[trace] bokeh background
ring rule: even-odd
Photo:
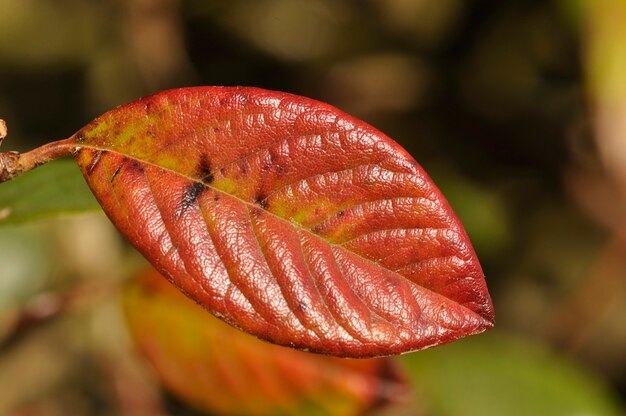
[[[430,174],[465,224],[484,269],[496,309],[497,326],[491,333],[402,358],[414,384],[416,404],[410,414],[441,415],[482,414],[623,415],[626,385],[626,0],[509,0],[505,1],[419,0],[0,0],[0,117],[7,121],[10,133],[3,150],[23,150],[68,136],[98,115],[118,105],[162,89],[194,85],[250,85],[308,96],[334,105],[370,123],[403,145]],[[144,261],[123,241],[101,213],[47,218],[26,218],[16,225],[2,202],[4,185],[0,189],[0,415],[131,415],[143,408],[147,414],[189,415],[198,413],[167,393],[161,393],[155,380],[133,351],[116,296],[117,288]],[[59,205],[51,211],[94,211],[93,203],[71,194],[81,185],[78,170],[53,171],[46,165],[33,189],[44,193],[39,202],[28,202],[29,194],[23,191],[23,203]]]

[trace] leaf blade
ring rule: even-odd
[[[371,127],[327,105],[301,97],[249,88],[205,87],[169,91],[125,105],[102,116],[77,134],[81,147],[76,156],[84,176],[111,219],[131,242],[185,293],[228,322],[271,342],[337,355],[370,356],[391,354],[429,347],[490,328],[493,323],[493,310],[476,256],[459,221],[424,171],[399,145]],[[394,257],[388,247],[397,247],[406,254]]]

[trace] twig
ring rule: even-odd
[[[20,175],[59,157],[68,156],[74,153],[78,147],[73,135],[70,138],[49,143],[33,150],[22,154],[14,151],[4,152],[0,152],[0,183],[10,180]],[[8,133],[6,122],[0,118],[0,146]]]

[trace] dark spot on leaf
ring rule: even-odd
[[[344,210],[341,210],[337,212],[336,216],[339,217],[343,217],[345,213]]]
[[[254,199],[254,203],[258,205],[262,208],[264,209],[268,209],[269,208],[269,204],[266,200],[264,195],[260,194]]]
[[[305,303],[301,301],[299,301],[297,305],[297,309],[300,311],[307,311],[308,309],[308,305]]]
[[[113,182],[118,175],[120,173],[124,163],[120,163],[116,169],[111,177],[110,182],[110,183],[114,183]]]
[[[178,218],[195,202],[202,191],[206,189],[205,185],[199,182],[195,182],[187,186],[184,191],[180,204],[175,213],[175,217]]]
[[[283,174],[285,169],[284,168],[281,164],[276,164],[275,166],[275,170],[278,175],[282,175]]]
[[[78,132],[75,137],[75,140],[79,143],[83,143],[85,141],[85,137],[83,133],[82,132]]]
[[[205,184],[209,184],[213,182],[214,176],[212,172],[211,165],[207,157],[203,155],[200,160],[198,168],[198,176]]]
[[[213,200],[217,202],[217,201],[221,200],[219,199],[221,198],[219,193],[215,193],[213,197]]]
[[[105,154],[106,152],[102,150],[97,150],[92,160],[86,170],[87,174],[91,175],[99,163],[104,152]]]
[[[213,127],[212,130],[214,133],[218,133],[222,130],[218,127]]]
[[[130,162],[126,164],[126,169],[130,172],[134,172],[140,174],[144,172],[144,169],[141,164],[137,160],[131,159],[131,161]]]

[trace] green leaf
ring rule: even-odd
[[[100,207],[85,183],[73,160],[60,160],[41,167],[25,175],[20,176],[11,181],[4,183],[0,189],[0,226],[11,224],[23,223],[57,215],[99,211]]]
[[[429,415],[437,416],[476,415],[484,416],[571,415],[592,415],[596,416],[621,414],[613,397],[599,381],[573,364],[541,347],[515,338],[491,334],[482,337],[466,340],[439,348],[403,356],[402,360],[410,371],[409,375],[429,411]]]

